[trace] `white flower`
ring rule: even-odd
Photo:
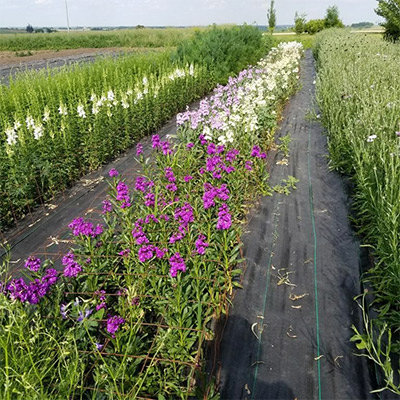
[[[146,77],[144,77],[142,83],[143,81],[143,85],[146,86],[148,85],[148,81]]]
[[[194,68],[193,64],[190,64],[189,70],[189,74],[190,76],[194,76]]]
[[[132,89],[128,89],[126,93],[127,96],[129,96],[133,94],[133,93]]]
[[[92,93],[90,99],[90,101],[94,102],[97,98],[96,94]]]
[[[43,122],[45,122],[49,121],[50,117],[50,112],[48,108],[46,108],[44,112],[43,118]]]
[[[15,131],[17,130],[22,126],[20,121],[16,120],[14,123],[14,126],[13,127]]]
[[[121,100],[121,104],[124,109],[130,108],[129,107],[129,103],[128,103],[126,98],[124,98]]]
[[[8,145],[15,145],[17,142],[18,136],[14,128],[8,128],[10,129],[6,129],[5,133],[7,137],[7,141]]]
[[[141,100],[143,97],[143,93],[139,91],[138,90],[136,98],[137,100]]]
[[[84,108],[82,104],[79,104],[77,107],[77,112],[79,116],[79,117],[84,118],[86,118],[86,114]]]
[[[367,142],[373,142],[377,137],[377,135],[371,135],[367,138]]]
[[[35,126],[34,121],[32,117],[29,114],[26,118],[26,125],[28,129],[36,127]]]
[[[93,105],[92,110],[92,114],[97,115],[99,113],[99,109],[97,103]]]
[[[37,141],[40,137],[42,137],[44,132],[43,131],[43,126],[39,124],[40,125],[35,126],[34,129],[34,133],[33,131],[34,137]]]
[[[61,115],[68,115],[67,109],[65,105],[61,104],[60,104],[59,108],[58,108],[60,116]]]
[[[109,90],[107,93],[107,98],[109,101],[113,101],[115,97],[115,96],[112,90]]]

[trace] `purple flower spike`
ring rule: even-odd
[[[219,230],[226,230],[230,228],[232,223],[231,218],[231,216],[229,212],[229,208],[225,202],[219,209],[218,215],[218,219],[216,228]]]
[[[184,261],[179,252],[177,252],[172,256],[171,256],[169,260],[170,268],[170,275],[173,279],[177,276],[178,271],[186,272],[186,266]]]
[[[119,176],[119,175],[118,171],[114,168],[109,171],[109,176],[111,177],[115,177]]]
[[[114,337],[115,339],[115,334],[118,329],[120,326],[121,325],[125,323],[125,319],[121,318],[123,317],[116,316],[112,316],[107,319],[107,324],[106,328],[109,334],[110,333],[113,339]]]
[[[38,272],[41,266],[41,261],[40,259],[33,256],[31,256],[26,260],[25,264],[25,268],[26,268],[33,272]]]
[[[139,156],[143,153],[143,146],[140,142],[138,145],[137,143],[136,150],[136,155]]]

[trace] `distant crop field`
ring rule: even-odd
[[[8,51],[41,50],[43,49],[54,50],[82,48],[128,47],[169,47],[176,46],[184,40],[192,36],[198,31],[208,29],[206,28],[169,28],[161,29],[145,28],[143,29],[137,29],[113,31],[88,31],[84,32],[80,31],[45,33],[5,33],[0,36],[0,51]]]
[[[295,41],[302,43],[304,48],[307,49],[311,48],[313,45],[314,40],[314,36],[313,35],[305,34],[297,35],[293,33],[281,33],[279,34],[274,34],[273,37],[277,42],[277,43]]]

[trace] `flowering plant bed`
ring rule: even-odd
[[[283,102],[296,88],[302,47],[298,43],[282,44],[256,66],[243,71],[224,87],[218,87],[210,99],[202,102],[199,110],[178,115],[178,140],[175,144],[156,135],[152,136],[153,160],[145,159],[141,145],[137,146],[137,157],[141,164],[141,175],[137,177],[134,187],[128,187],[116,169],[110,170],[110,194],[103,202],[103,210],[96,215],[74,219],[69,226],[75,243],[59,265],[30,256],[26,262],[27,280],[6,278],[0,296],[0,361],[4,373],[0,378],[7,399],[34,393],[39,398],[186,398],[194,393],[197,371],[202,370],[202,343],[213,336],[208,323],[225,311],[231,293],[241,272],[240,239],[245,203],[269,191],[264,159],[276,125],[276,114]]]

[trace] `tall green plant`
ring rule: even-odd
[[[379,16],[385,18],[385,22],[382,24],[385,29],[385,38],[389,40],[396,41],[400,38],[400,0],[378,0],[378,6],[375,11]]]
[[[274,0],[271,0],[270,6],[267,12],[267,18],[269,30],[271,34],[272,34],[276,26],[276,10],[274,6]]]

